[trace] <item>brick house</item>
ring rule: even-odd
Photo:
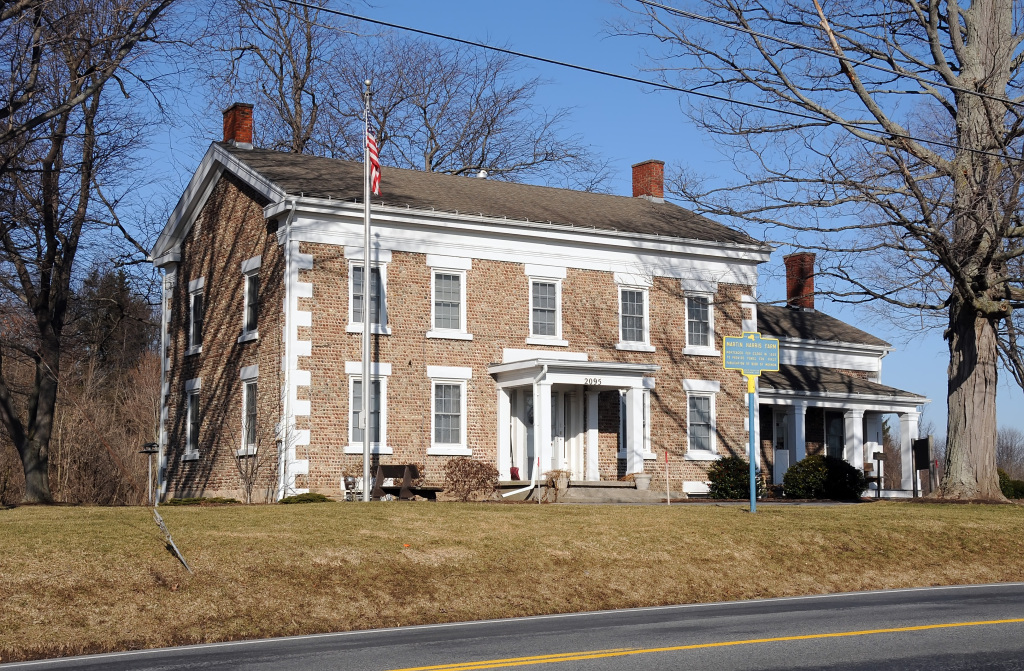
[[[821,313],[756,304],[758,265],[767,261],[772,249],[745,234],[663,201],[663,163],[652,160],[633,166],[633,198],[388,168],[383,169],[382,196],[372,201],[373,237],[371,259],[363,258],[363,166],[359,163],[261,150],[252,146],[252,107],[235,103],[224,115],[225,141],[211,145],[151,253],[164,274],[160,480],[162,495],[238,495],[239,463],[260,465],[260,490],[271,497],[312,490],[338,496],[343,474],[361,472],[363,429],[353,419],[361,409],[361,334],[367,284],[373,338],[369,423],[374,461],[423,464],[427,481],[439,483],[447,459],[464,455],[495,464],[503,481],[530,481],[553,469],[566,469],[576,481],[610,481],[630,473],[651,472],[663,488],[666,459],[673,489],[701,492],[709,464],[726,454],[744,455],[747,443],[745,379],[721,367],[720,338],[758,327],[785,338],[781,353],[787,365],[759,395],[761,450],[768,467],[802,454],[792,440],[814,441],[814,408],[835,408],[825,381],[802,387],[789,369],[813,366],[851,386],[847,403],[861,403],[864,389],[889,400],[888,412],[912,412],[899,403],[918,397],[880,386],[876,369],[856,358],[883,357],[889,347],[850,326],[835,340],[814,336]],[[872,432],[871,415],[861,414],[862,432],[851,431],[850,445]],[[834,350],[834,359],[815,357],[814,352]]]

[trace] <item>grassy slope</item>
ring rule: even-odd
[[[160,509],[177,543],[196,572],[192,577],[170,556],[147,508],[19,508],[0,512],[0,660],[268,636],[569,611],[927,585],[1024,580],[1024,507],[880,503],[838,507],[761,507],[755,517],[737,507],[517,506],[458,504],[337,504]]]

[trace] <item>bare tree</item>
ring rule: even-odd
[[[720,97],[713,101],[689,105],[690,116],[728,149],[742,178],[735,185],[682,173],[674,185],[676,194],[703,213],[754,222],[774,237],[788,231],[804,245],[822,251],[821,285],[838,301],[873,301],[942,325],[949,350],[947,451],[940,495],[951,499],[1001,498],[995,467],[995,397],[999,359],[1023,381],[1015,318],[1024,296],[1019,268],[1024,230],[1020,217],[1022,164],[1021,7],[1008,0],[978,0],[972,3],[857,0],[827,5],[827,12],[816,2],[703,0],[700,14],[669,9],[642,0],[643,8],[622,32],[658,39],[663,46],[652,65],[666,81]]]
[[[25,478],[25,502],[50,502],[52,498],[48,475],[49,453],[61,371],[63,338],[76,262],[85,237],[94,227],[113,227],[106,202],[99,196],[136,145],[142,125],[123,101],[130,58],[144,51],[138,45],[155,40],[154,26],[174,0],[45,0],[25,5],[0,24],[0,48],[10,69],[7,107],[0,132],[0,304],[4,321],[0,339],[0,419],[21,460]],[[6,373],[22,363],[32,369],[31,382],[19,390]],[[105,92],[115,82],[115,97]]]
[[[996,459],[997,467],[1005,471],[1011,478],[1024,479],[1024,432],[1014,427],[1003,427],[998,430],[997,441]]]

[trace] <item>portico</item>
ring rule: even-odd
[[[654,387],[653,373],[659,370],[659,365],[589,361],[586,354],[544,352],[533,350],[505,350],[504,362],[489,366],[488,371],[497,383],[497,465],[500,479],[536,480],[550,470],[567,470],[573,480],[600,481],[598,446],[599,440],[599,395],[605,391],[620,391],[622,398],[626,473],[643,473],[647,430],[645,394]]]

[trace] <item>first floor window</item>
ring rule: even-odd
[[[434,383],[434,444],[462,445],[462,385],[457,383]]]
[[[363,393],[362,380],[357,379],[352,381],[351,416],[351,444],[361,444],[364,439],[361,417],[363,406]],[[381,420],[381,385],[380,380],[372,380],[370,388],[370,410],[368,418],[368,424],[370,432],[370,442],[380,444]]]
[[[244,383],[243,394],[244,401],[243,418],[243,448],[249,453],[255,453],[257,445],[257,383],[254,381]]]
[[[714,448],[712,439],[714,422],[713,413],[713,398],[709,395],[697,395],[691,394],[688,398],[688,424],[687,428],[689,441],[688,451],[713,452]]]
[[[710,299],[705,296],[692,296],[686,298],[687,322],[687,345],[694,347],[709,347],[711,343]]]
[[[199,390],[187,393],[187,436],[186,449],[187,453],[192,454],[198,453],[199,445],[200,415]]]

